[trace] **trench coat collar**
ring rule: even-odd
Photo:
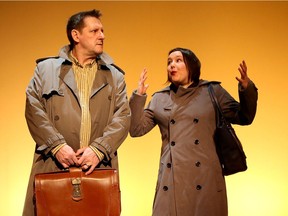
[[[113,60],[107,53],[103,52],[100,56],[97,57],[97,63],[99,64],[106,65],[113,64],[114,62]],[[66,46],[62,47],[59,52],[59,56],[64,59],[65,59],[65,61],[71,62],[70,58],[69,60],[69,54],[70,48],[67,44]]]
[[[61,69],[59,77],[65,82],[74,93],[79,101],[79,96],[77,86],[72,69],[72,62],[69,57],[69,53],[70,49],[69,46],[65,46],[59,50],[59,57],[63,58],[64,60],[61,66]],[[107,85],[108,81],[108,74],[104,71],[110,69],[106,66],[112,64],[113,64],[113,60],[108,54],[103,52],[101,55],[96,58],[96,59],[98,66],[98,76],[96,76],[91,90],[91,97],[95,94],[106,85]]]
[[[205,85],[209,85],[211,83],[215,83],[219,84],[222,82],[216,81],[212,81],[204,80],[200,79],[198,85],[194,87],[193,88],[198,88]],[[175,85],[171,84],[170,85],[154,93],[154,94],[156,93],[165,92],[169,92],[176,89],[177,91],[177,87]],[[190,87],[186,88],[189,90],[189,89],[193,89]]]

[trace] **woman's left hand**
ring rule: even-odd
[[[236,77],[236,78],[244,89],[246,89],[250,80],[248,77],[247,72],[247,66],[245,62],[246,61],[242,61],[240,64],[240,68],[239,66],[238,70],[240,73],[241,74],[241,78]]]

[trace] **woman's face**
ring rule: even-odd
[[[168,76],[168,80],[172,83],[177,86],[181,85],[184,86],[190,83],[189,77],[189,73],[186,67],[186,65],[184,61],[182,53],[179,51],[173,51],[168,57],[168,64],[167,68]]]

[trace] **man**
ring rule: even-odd
[[[104,33],[102,24],[100,20],[101,13],[95,9],[78,13],[72,16],[67,23],[67,35],[71,45],[62,48],[58,57],[49,58],[38,60],[34,76],[27,89],[26,108],[25,115],[31,135],[36,143],[34,158],[26,198],[23,215],[28,216],[34,215],[33,190],[33,182],[35,174],[60,170],[72,166],[80,166],[88,176],[96,167],[118,168],[117,149],[127,136],[130,124],[130,111],[126,91],[126,86],[123,73],[119,68],[114,65],[112,59],[103,52]]]

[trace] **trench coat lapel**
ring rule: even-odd
[[[95,78],[91,91],[91,96],[89,97],[92,97],[104,87],[108,84],[108,72],[104,71],[105,70],[98,69],[97,73],[96,74]]]
[[[74,75],[71,64],[62,64],[60,74],[59,76],[62,81],[69,87],[76,97],[76,98],[79,103],[79,97],[78,90]]]

